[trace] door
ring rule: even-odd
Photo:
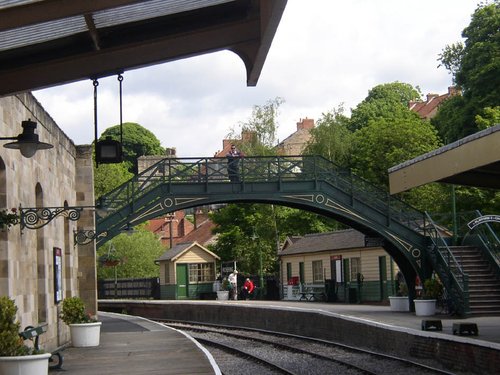
[[[385,300],[387,297],[387,292],[386,288],[387,280],[386,256],[379,256],[379,277],[380,283],[379,281],[380,295],[380,300]]]
[[[177,284],[177,295],[176,299],[186,299],[188,296],[188,265],[186,264],[177,264],[176,266]]]

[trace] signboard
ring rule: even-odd
[[[467,224],[470,230],[481,224],[488,222],[496,222],[500,223],[500,215],[486,215],[477,218],[471,221]]]
[[[383,238],[377,237],[371,237],[365,236],[365,247],[379,247],[383,246],[384,242]]]
[[[230,261],[228,262],[222,262],[221,265],[221,276],[222,278],[226,277],[233,272],[236,268],[236,261]]]
[[[54,299],[56,305],[62,300],[62,252],[60,248],[55,247],[53,248],[54,264]]]

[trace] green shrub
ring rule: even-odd
[[[17,308],[13,300],[3,295],[0,299],[0,356],[4,357],[13,356],[20,356],[34,354],[35,350],[25,345],[23,339],[19,336],[20,324],[16,319]]]
[[[85,312],[85,306],[83,301],[78,297],[71,297],[63,300],[61,313],[60,318],[67,324],[78,324],[95,322],[96,320],[89,314]]]

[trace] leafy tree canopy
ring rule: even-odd
[[[408,110],[408,105],[409,101],[420,99],[421,95],[418,88],[414,88],[410,84],[398,82],[377,85],[369,91],[368,95],[352,112],[350,126],[351,131],[357,130],[368,124],[369,121],[379,118],[387,119],[391,117],[399,120],[403,118],[410,120],[418,118],[417,114]]]
[[[98,258],[107,254],[114,247],[114,252],[122,261],[116,268],[118,278],[135,278],[158,277],[159,273],[159,267],[153,262],[160,257],[166,249],[162,245],[156,236],[152,233],[144,229],[142,225],[135,228],[136,232],[130,235],[124,234],[120,234],[114,238],[105,245],[99,248],[97,255]],[[104,267],[98,263],[97,272],[98,279],[110,279],[115,277],[115,273],[114,267]]]
[[[343,107],[339,107],[321,115],[323,116],[316,122],[316,127],[311,130],[311,139],[306,146],[304,150],[304,154],[313,155],[320,155],[332,161],[341,166],[345,166],[349,165],[350,156],[352,151],[352,134],[348,128],[349,122],[349,118],[344,115]]]
[[[398,120],[391,114],[388,119],[380,118],[371,121],[361,129],[354,133],[354,147],[356,151],[353,155],[353,168],[357,174],[365,178],[380,187],[388,188],[388,168],[440,147],[440,143],[435,130],[429,122],[417,118],[409,119],[404,117]]]
[[[247,121],[239,123],[237,127],[233,128],[227,137],[231,139],[237,139],[242,131],[253,136],[241,140],[238,144],[239,148],[247,155],[258,155],[262,156],[269,155],[274,155],[276,152],[274,148],[275,146],[278,123],[279,107],[284,103],[284,99],[277,97],[275,99],[269,100],[262,106],[256,105],[253,108],[251,117]]]
[[[316,214],[287,207],[264,204],[229,204],[224,208],[210,214],[210,218],[216,225],[213,232],[219,235],[217,243],[211,246],[211,250],[218,254],[223,261],[238,260],[238,267],[243,273],[258,274],[260,267],[260,259],[261,255],[264,273],[269,274],[277,271],[277,246],[289,235],[300,235],[328,231],[337,227],[337,223],[332,220]]]
[[[439,57],[440,64],[450,71],[456,84],[461,87],[463,94],[463,101],[446,102],[441,105],[437,115],[432,121],[442,138],[449,142],[454,141],[483,129],[492,123],[491,119],[492,113],[500,104],[500,4],[498,0],[492,2],[481,3],[472,16],[470,25],[464,29],[462,35],[465,39],[464,43],[459,42],[445,47]]]
[[[164,155],[165,151],[157,137],[150,131],[136,123],[125,122],[127,123],[123,123],[123,148],[124,160],[127,164],[129,171],[133,173],[137,173],[137,158],[141,156],[152,155]],[[103,141],[106,137],[110,137],[115,140],[120,140],[120,124],[109,128],[104,131],[99,139]]]
[[[100,197],[129,180],[134,175],[128,171],[127,164],[122,162],[117,164],[104,164],[100,165],[95,171],[94,182],[94,189],[96,198]]]

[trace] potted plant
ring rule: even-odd
[[[12,225],[16,225],[20,222],[20,218],[17,212],[17,208],[13,208],[9,210],[8,209],[4,209],[0,210],[0,229],[5,229],[5,228],[9,229]]]
[[[218,291],[217,292],[217,299],[220,300],[228,300],[229,298],[229,293],[231,286],[231,285],[226,277],[222,281],[220,290]]]
[[[400,281],[398,290],[396,296],[389,296],[390,304],[391,311],[409,311],[409,307],[408,288],[405,282],[401,282]]]
[[[29,346],[25,345],[23,339],[19,336],[20,324],[16,319],[17,308],[13,301],[3,295],[0,299],[0,374],[14,374],[23,375],[40,374],[44,375],[48,374],[48,365],[51,354],[41,351]]]
[[[434,315],[436,310],[436,301],[442,296],[443,290],[443,286],[441,282],[437,276],[424,280],[423,293],[420,298],[414,300],[415,306],[415,312],[417,316],[427,316]]]
[[[82,300],[78,297],[71,297],[63,300],[61,314],[61,318],[70,328],[71,340],[73,347],[85,347],[98,346],[100,341],[100,329],[102,322],[98,322],[91,314],[85,312],[85,306]]]
[[[99,261],[102,266],[107,267],[113,267],[119,265],[121,261],[121,259],[117,254],[113,252],[114,253],[108,253],[99,257]]]
[[[99,257],[99,264],[105,267],[114,267],[121,263],[121,258],[117,253],[113,243],[111,242],[110,242],[107,253]]]

